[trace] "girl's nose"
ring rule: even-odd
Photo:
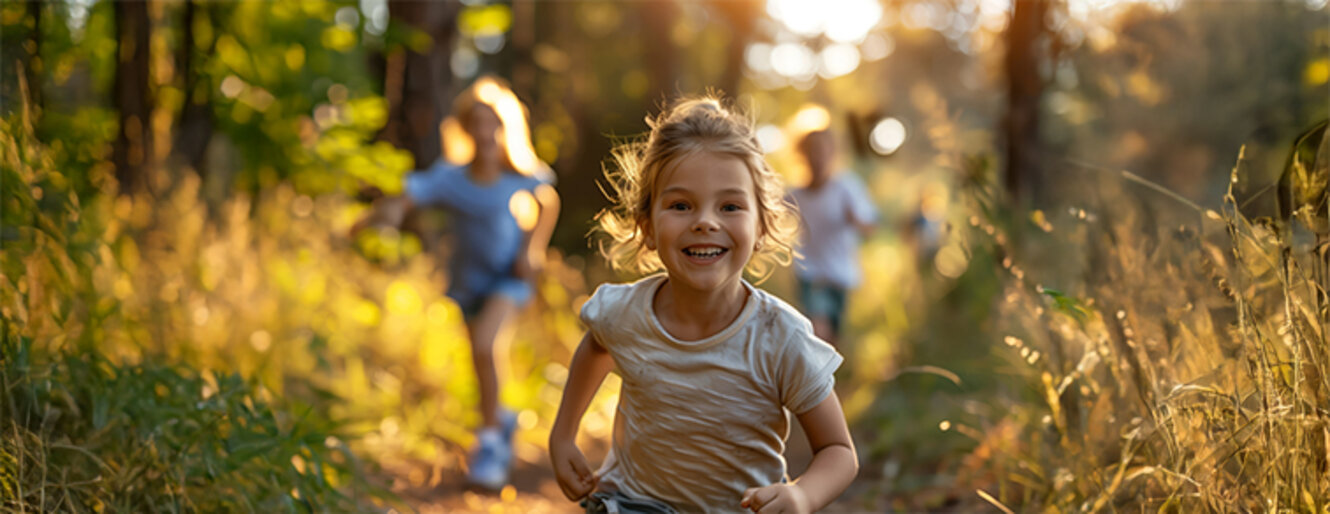
[[[703,233],[717,231],[719,230],[719,225],[713,215],[704,212],[696,218],[692,227],[693,231]]]

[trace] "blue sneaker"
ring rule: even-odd
[[[516,415],[507,411],[500,411],[500,427],[489,427],[481,429],[477,434],[477,445],[471,456],[467,482],[472,485],[491,490],[498,490],[507,484],[512,458],[512,442],[516,427]]]

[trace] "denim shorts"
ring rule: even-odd
[[[822,283],[812,283],[799,279],[798,284],[800,302],[805,315],[811,318],[827,318],[835,332],[840,332],[846,303],[847,293],[845,289],[835,286]]]
[[[580,503],[588,514],[676,514],[676,510],[669,505],[654,499],[632,498],[619,492],[609,492],[599,491],[592,494]]]
[[[459,290],[459,288],[450,288],[447,295],[456,302],[461,310],[465,320],[469,321],[477,317],[487,301],[494,295],[502,295],[513,301],[519,308],[525,305],[531,298],[533,291],[531,284],[515,277],[506,275],[492,277],[480,290]]]

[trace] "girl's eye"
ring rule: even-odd
[[[724,212],[733,212],[737,211],[742,210],[741,206],[737,204],[724,204],[721,209]]]
[[[683,202],[676,201],[668,204],[667,209],[672,210],[683,210],[687,209],[687,204]]]

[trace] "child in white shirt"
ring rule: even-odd
[[[835,144],[832,132],[828,128],[809,132],[799,140],[798,148],[808,165],[810,178],[807,186],[793,190],[790,194],[799,211],[801,219],[801,254],[795,263],[802,311],[812,320],[816,335],[834,345],[839,345],[847,298],[851,290],[858,286],[861,279],[859,252],[860,239],[873,231],[877,221],[877,210],[868,196],[863,182],[850,170],[837,171],[833,167]]]
[[[569,500],[586,499],[587,512],[704,512],[749,509],[755,512],[809,512],[829,504],[857,475],[857,458],[834,387],[833,372],[843,360],[831,346],[814,336],[810,322],[787,304],[745,282],[744,269],[763,277],[774,263],[789,263],[796,224],[778,178],[764,160],[749,119],[712,98],[682,100],[652,120],[649,140],[617,149],[618,171],[609,174],[616,205],[596,218],[610,240],[601,249],[619,268],[639,272],[666,271],[631,284],[601,286],[583,308],[582,317],[589,329],[572,360],[562,403],[550,437],[550,453],[557,480]],[[623,378],[610,455],[595,474],[574,442],[578,425],[593,395],[611,369]],[[793,481],[787,480],[783,450],[789,427],[788,411],[797,415],[815,455],[806,473]]]

